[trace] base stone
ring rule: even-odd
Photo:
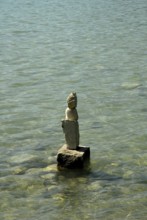
[[[58,167],[64,168],[68,168],[72,169],[77,168],[83,168],[85,161],[87,161],[90,157],[90,148],[88,147],[82,146],[78,146],[76,150],[74,150],[68,149],[66,145],[63,145],[58,151],[57,157]]]

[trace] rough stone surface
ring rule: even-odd
[[[68,108],[66,108],[65,113],[65,120],[73,121],[77,121],[78,119],[78,114],[76,108],[72,109],[71,110],[68,106]]]
[[[67,147],[67,148],[72,150],[77,148],[78,145],[79,147],[79,130],[78,117],[78,113],[76,108],[77,106],[77,97],[76,93],[70,93],[70,94],[67,98],[67,102],[68,106],[65,111],[65,118],[66,119],[62,120],[62,125],[63,131],[65,135],[65,143]]]
[[[62,124],[63,131],[65,135],[65,140],[67,148],[73,150],[71,149],[76,149],[77,147],[78,145],[79,147],[79,126],[78,121],[74,121],[64,120],[63,119]]]
[[[65,117],[63,121],[62,119],[62,126],[65,137],[65,143],[59,150],[57,156],[58,167],[69,168],[82,168],[87,160],[88,159],[90,158],[90,148],[88,147],[79,146],[80,142],[79,128],[78,119],[78,113],[76,108],[77,106],[77,97],[76,93],[70,93],[68,97],[67,98],[67,106],[68,106],[65,111]]]
[[[67,103],[69,108],[72,109],[76,108],[77,106],[77,97],[76,93],[70,93],[70,94],[67,98]]]
[[[71,169],[76,168],[83,168],[85,161],[90,158],[90,149],[89,147],[79,146],[78,146],[76,150],[72,150],[68,149],[66,145],[63,145],[59,150],[57,156],[58,167],[71,168]]]

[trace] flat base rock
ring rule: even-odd
[[[82,146],[78,146],[76,150],[74,150],[68,149],[66,145],[63,145],[59,150],[57,155],[57,159],[58,167],[69,168],[71,169],[76,168],[83,168],[85,161],[90,158],[90,148],[88,147]]]

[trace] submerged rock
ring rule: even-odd
[[[36,156],[24,153],[20,154],[20,153],[14,156],[10,157],[9,162],[9,163],[14,164],[19,164],[28,162],[36,160],[36,158],[39,158]]]
[[[92,191],[96,191],[97,193],[101,188],[102,190],[102,186],[100,181],[96,181],[92,182],[92,183],[88,185],[88,190]]]
[[[131,90],[139,87],[142,85],[138,82],[133,82],[135,83],[131,82],[130,83],[128,82],[124,83],[120,86],[124,89],[129,90]]]
[[[26,170],[26,168],[25,167],[17,166],[15,167],[13,167],[12,174],[17,175],[21,175],[25,174]]]
[[[43,171],[48,172],[57,172],[57,165],[55,164],[51,164],[53,165],[50,165],[44,168]]]

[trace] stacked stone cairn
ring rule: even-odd
[[[76,93],[72,93],[68,96],[67,100],[67,104],[68,106],[65,111],[65,118],[66,119],[62,120],[62,126],[63,132],[65,136],[65,143],[59,150],[57,155],[57,159],[58,167],[61,168],[83,168],[85,161],[90,158],[90,148],[88,147],[81,146],[79,145],[79,141],[80,137],[79,132],[78,113],[76,108],[77,106],[77,97]]]

